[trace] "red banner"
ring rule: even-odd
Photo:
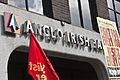
[[[34,80],[60,80],[58,76],[54,70],[50,62],[46,56],[44,52],[40,46],[37,40],[31,30],[30,31],[31,34],[30,39],[30,45],[29,50],[28,65],[28,73],[32,76]]]

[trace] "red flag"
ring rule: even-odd
[[[46,56],[44,52],[40,46],[37,40],[31,30],[30,31],[31,34],[30,39],[30,45],[29,50],[28,65],[28,73],[32,76],[34,80],[60,80],[58,76],[54,70],[50,62]]]

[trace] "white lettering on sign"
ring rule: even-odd
[[[92,49],[102,50],[102,46],[101,41],[92,39],[89,39],[89,38],[82,35],[78,35],[72,32],[64,32],[63,34],[62,30],[59,29],[53,30],[53,28],[47,25],[45,25],[41,26],[40,24],[31,23],[29,20],[25,22],[24,27],[24,31],[22,32],[26,32],[25,33],[29,31],[30,28],[32,30],[36,36],[42,36],[43,40],[45,37],[45,41],[47,42],[54,41],[55,43],[60,40],[62,40],[64,46],[65,44],[70,46],[71,44],[71,46],[76,45],[78,48],[78,46],[82,46],[86,47],[86,46],[91,48]]]
[[[110,74],[110,75],[114,76],[118,76],[119,75],[120,77],[120,70],[118,69],[119,70],[114,69],[110,69],[108,70]]]
[[[34,34],[31,22],[29,20],[25,22],[24,27],[24,32],[27,32],[28,33],[31,28],[31,30]]]

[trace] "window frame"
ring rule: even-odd
[[[32,11],[28,8],[30,8],[29,5],[29,0],[24,0],[25,4],[24,3],[25,7],[24,10],[38,14],[43,15],[44,15],[44,10],[43,11],[43,13],[40,13],[36,11]],[[18,8],[22,9],[24,9],[11,4],[9,4],[8,0],[7,0],[7,4]],[[43,0],[40,1],[42,1],[42,5],[43,4]],[[43,5],[42,6],[43,9]],[[4,2],[3,1],[3,3],[4,3]]]
[[[78,12],[79,12],[79,19],[80,19],[80,27],[98,32],[99,32],[98,25],[97,25],[97,21],[96,18],[98,16],[98,13],[97,13],[97,8],[95,8],[96,7],[96,2],[95,1],[94,2],[90,0],[87,0],[88,1],[88,11],[89,11],[89,17],[91,18],[88,20],[91,21],[89,23],[91,23],[91,25],[90,26],[85,26],[86,25],[86,22],[85,22],[84,15],[83,15],[84,11],[82,9],[84,8],[82,8],[82,3],[81,0],[77,0],[78,3],[77,4],[78,4],[78,9],[79,11]],[[69,4],[70,7],[70,4]],[[94,6],[93,6],[94,3]],[[88,28],[88,27],[90,27]],[[96,10],[96,11],[95,10]],[[70,14],[71,14],[71,13]],[[72,20],[71,20],[72,21]],[[72,23],[71,24],[72,24]],[[74,25],[74,24],[73,24]],[[89,28],[90,28],[90,29]]]
[[[115,0],[112,0],[113,9],[109,8],[109,7],[108,5],[108,10],[113,11],[115,16],[114,15],[115,19],[115,20],[118,32],[120,32],[119,28],[120,26],[118,25],[118,21],[117,14],[120,15],[120,12],[116,11],[116,9]],[[120,1],[116,0],[116,1],[120,2]],[[110,12],[109,15],[110,17]]]

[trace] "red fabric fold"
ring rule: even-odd
[[[28,74],[30,74],[33,78],[35,80],[60,80],[58,76],[52,66],[50,62],[42,49],[39,43],[34,35],[30,29],[30,35],[31,33],[30,40],[29,52],[28,61]]]

